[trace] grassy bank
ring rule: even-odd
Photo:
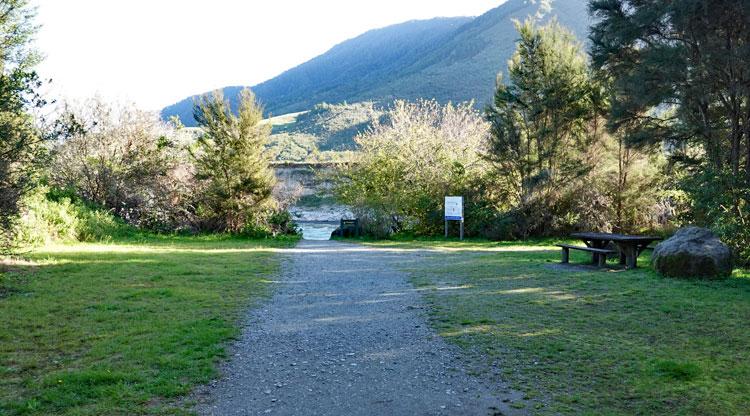
[[[632,271],[601,271],[583,268],[560,268],[558,251],[548,240],[529,244],[513,243],[422,241],[373,243],[404,248],[426,248],[433,251],[404,266],[412,273],[414,283],[425,293],[431,308],[432,323],[443,337],[463,347],[489,373],[501,368],[500,377],[526,393],[528,400],[513,404],[539,414],[629,415],[636,414],[727,415],[745,414],[750,406],[750,363],[747,359],[750,342],[750,272],[737,270],[731,279],[719,282],[678,280],[660,277],[648,267]],[[583,253],[572,255],[572,262],[585,262],[588,258]]]
[[[238,334],[238,323],[242,311],[269,291],[269,280],[280,264],[274,249],[291,245],[295,240],[248,240],[211,237],[155,237],[109,244],[82,244],[49,246],[30,253],[29,260],[7,265],[0,278],[0,414],[23,415],[116,415],[181,413],[172,406],[173,400],[214,376],[216,360],[224,353],[223,344]]]

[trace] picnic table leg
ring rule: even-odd
[[[596,248],[596,244],[595,241],[585,240],[583,240],[584,243],[587,247],[592,248]],[[597,264],[597,257],[596,253],[592,253],[592,264]]]
[[[602,268],[606,266],[606,262],[607,258],[606,254],[600,254],[599,256],[598,263],[599,264],[597,264],[599,268]]]
[[[618,244],[618,248],[620,246],[621,256],[624,255],[625,259],[625,265],[627,269],[633,269],[637,268],[637,249],[633,246],[629,244]]]
[[[637,268],[637,257],[634,252],[631,252],[629,257],[627,260],[627,268],[629,269],[633,269]]]
[[[590,243],[586,242],[586,246],[593,248],[603,248],[606,244],[606,242],[594,240],[593,239]],[[601,260],[600,259],[603,255],[598,254],[596,253],[592,253],[592,264],[597,266],[601,264]],[[604,260],[606,263],[606,256],[604,256]]]
[[[562,247],[562,263],[565,264],[569,263],[569,249],[566,247]]]

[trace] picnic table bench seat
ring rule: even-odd
[[[596,263],[599,267],[604,267],[606,263],[607,255],[615,254],[618,251],[604,248],[596,248],[584,246],[571,245],[567,244],[558,244],[556,245],[562,248],[562,263],[565,264],[569,263],[569,249],[578,250],[592,253],[593,258]]]

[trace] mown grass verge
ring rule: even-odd
[[[78,244],[50,246],[34,250],[27,261],[6,264],[0,276],[0,415],[102,415],[181,414],[185,412],[175,400],[215,376],[217,360],[223,356],[225,343],[238,335],[242,311],[269,292],[269,281],[281,262],[273,249],[291,246],[296,239],[252,240],[210,237],[145,237],[108,244]]]
[[[731,279],[723,281],[687,281],[661,277],[648,267],[648,257],[642,256],[639,263],[645,267],[632,271],[603,271],[581,267],[563,268],[558,265],[560,252],[549,240],[527,243],[455,242],[422,240],[369,243],[402,248],[427,248],[432,252],[404,266],[412,274],[414,284],[424,293],[431,307],[431,323],[441,335],[464,348],[490,374],[493,370],[492,362],[499,363],[502,378],[526,394],[527,400],[513,405],[527,408],[532,414],[621,415],[644,414],[696,415],[744,415],[750,407],[750,271],[737,270]],[[591,258],[577,253],[571,255],[571,262],[585,263]]]

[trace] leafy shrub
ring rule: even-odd
[[[67,105],[61,118],[67,125],[70,136],[56,145],[54,149],[50,180],[55,187],[72,190],[75,195],[90,204],[105,208],[129,224],[145,229],[156,231],[170,231],[191,227],[192,219],[190,209],[193,192],[191,167],[187,165],[179,135],[172,126],[161,121],[157,114],[139,110],[131,105],[113,105],[93,98],[79,105]]]
[[[334,192],[338,199],[350,206],[362,220],[364,231],[380,237],[395,232],[412,232],[416,234],[433,234],[441,232],[443,225],[443,198],[447,195],[463,195],[483,169],[484,164],[478,153],[488,134],[488,126],[470,104],[440,106],[436,101],[419,101],[415,103],[396,101],[386,114],[383,121],[376,121],[371,129],[356,139],[361,150],[352,164],[339,165],[335,174]]]
[[[133,227],[128,225],[121,219],[103,210],[92,209],[82,205],[75,205],[79,222],[76,232],[78,241],[108,241],[113,239],[132,236],[136,231]]]
[[[19,244],[35,246],[56,242],[96,241],[107,241],[117,237],[131,236],[136,231],[121,220],[105,210],[89,207],[82,201],[54,190],[49,192],[46,188],[39,188],[36,192],[28,196],[24,201],[25,211],[22,215],[17,228],[17,239]]]
[[[298,225],[293,220],[291,213],[285,210],[278,210],[271,213],[269,217],[268,222],[272,235],[295,235],[299,233]]]
[[[35,192],[25,199],[26,208],[18,227],[17,238],[21,244],[36,245],[41,245],[56,241],[66,242],[77,241],[78,237],[77,232],[80,226],[80,221],[76,207],[67,199],[56,201],[48,200],[44,192]]]
[[[393,222],[392,218],[383,210],[374,209],[362,206],[351,209],[358,220],[359,218],[360,226],[364,233],[379,239],[384,239],[388,238],[394,233]]]

